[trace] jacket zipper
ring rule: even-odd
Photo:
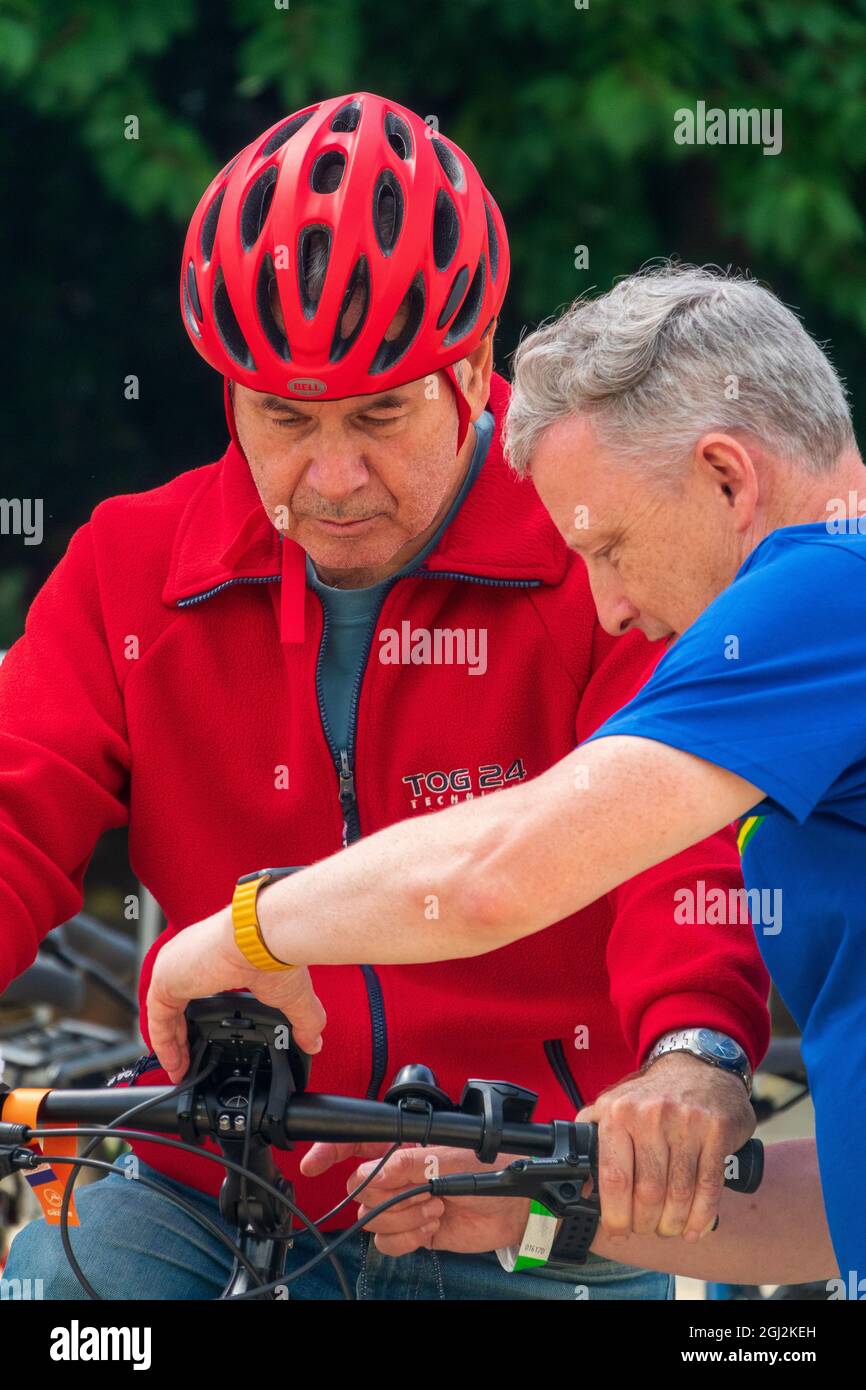
[[[322,604],[323,626],[316,670],[316,692],[321,724],[337,770],[339,800],[343,816],[343,848],[362,837],[357,801],[354,768],[355,737],[360,690],[381,609],[393,584],[383,592],[380,603],[368,626],[362,657],[351,692],[346,747],[337,749],[325,708],[322,674],[322,660],[327,641],[329,618],[327,606]],[[371,1023],[372,1055],[371,1072],[366,1094],[366,1099],[376,1099],[385,1077],[388,1055],[388,1038],[382,987],[376,970],[371,965],[360,965],[367,994]]]
[[[211,589],[202,593],[188,598],[177,600],[175,606],[181,608],[194,605],[210,598],[229,587],[239,584],[260,584],[273,582],[282,580],[280,573],[269,576],[243,577],[227,580]]]
[[[340,804],[344,815],[343,847],[360,838],[361,831],[356,792],[354,758],[358,705],[361,687],[378,621],[385,602],[396,582],[396,577],[383,593],[378,607],[370,622],[362,655],[351,696],[346,749],[336,749],[325,711],[321,673],[322,655],[325,649],[328,619],[327,608],[323,603],[324,624],[317,665],[316,685],[320,716],[327,741],[334,757],[337,771]],[[388,1042],[383,993],[380,978],[372,965],[361,965],[367,993],[372,1032],[372,1056],[371,1075],[366,1094],[367,1099],[376,1099],[385,1077],[388,1057]],[[420,568],[404,577],[466,579],[499,587],[521,587],[538,586],[541,581],[513,581],[481,578],[455,573],[433,572]]]
[[[576,1111],[583,1108],[584,1103],[579,1090],[566,1061],[562,1041],[557,1039],[543,1042],[544,1052],[557,1080],[574,1106]]]
[[[448,579],[484,585],[491,587],[526,588],[542,588],[542,580],[512,580],[470,575],[457,572],[433,571],[422,567],[404,577],[418,577],[428,579]]]

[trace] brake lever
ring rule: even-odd
[[[595,1160],[594,1131],[590,1130],[591,1148],[580,1152],[578,1129],[574,1122],[553,1121],[554,1139],[553,1153],[550,1157],[534,1159],[516,1159],[503,1169],[488,1173],[458,1174],[432,1180],[430,1186],[431,1194],[441,1196],[501,1196],[534,1198],[560,1218],[584,1211],[597,1220],[600,1215],[599,1199],[596,1190],[584,1197],[583,1188],[587,1180],[592,1177]],[[581,1130],[585,1133],[589,1128],[582,1125]]]

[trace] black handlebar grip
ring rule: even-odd
[[[734,1191],[742,1193],[751,1193],[757,1190],[763,1178],[764,1166],[764,1145],[759,1139],[751,1139],[731,1157],[736,1165],[734,1174],[725,1180],[725,1186]]]

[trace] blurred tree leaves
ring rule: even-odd
[[[244,144],[288,111],[341,91],[376,89],[428,116],[467,150],[503,209],[513,246],[512,284],[498,339],[501,361],[522,330],[586,290],[660,255],[746,266],[799,308],[816,337],[829,340],[861,416],[866,411],[862,343],[866,322],[866,0],[590,0],[586,10],[567,0],[441,0],[436,6],[396,0],[291,0],[288,9],[267,0],[157,0],[134,6],[111,0],[1,0],[0,5],[0,175],[7,205],[0,236],[5,271],[6,319],[15,329],[15,356],[6,385],[15,416],[0,462],[3,496],[26,489],[45,498],[49,540],[38,556],[0,536],[0,568],[20,577],[0,585],[0,615],[39,581],[98,499],[112,492],[148,487],[220,453],[224,438],[218,378],[188,349],[175,304],[178,264],[186,220],[213,174]],[[680,146],[672,139],[677,109],[709,107],[782,110],[783,153],[769,158],[756,146]],[[128,372],[140,377],[140,401],[124,401],[122,382]],[[575,268],[575,246],[589,247],[589,269]],[[124,138],[128,116],[138,118],[138,139]]]

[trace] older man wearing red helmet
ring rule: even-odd
[[[40,937],[80,905],[83,869],[102,830],[129,821],[132,865],[165,908],[170,924],[145,963],[140,989],[145,999],[155,958],[187,928],[221,909],[237,889],[249,909],[274,875],[258,865],[306,865],[387,824],[536,776],[570,751],[643,683],[659,654],[638,632],[615,642],[600,629],[585,576],[532,491],[508,474],[499,437],[509,388],[492,370],[492,335],[508,281],[508,243],[500,212],[466,154],[410,111],[367,92],[315,103],[254,139],[207,188],[188,230],[180,279],[183,320],[196,349],[225,377],[230,444],[222,459],[151,492],[102,502],[44,588],[0,674],[0,891],[8,925],[0,941],[0,987],[31,963]],[[311,972],[317,1002],[297,1040],[313,1052],[329,1019],[313,1082],[320,1091],[377,1097],[402,1065],[424,1060],[453,1095],[469,1075],[509,1075],[538,1093],[537,1119],[568,1115],[606,1090],[634,1098],[636,1115],[676,1114],[682,1127],[737,1149],[752,1128],[745,1081],[768,1041],[767,981],[748,925],[678,925],[674,891],[702,880],[726,889],[741,882],[733,837],[724,832],[623,886],[547,932],[484,957],[409,966],[342,965]],[[83,1191],[73,1246],[91,1281],[121,1297],[214,1298],[226,1282],[225,1249],[151,1191],[118,1175]],[[426,1252],[397,1263],[358,1234],[340,1248],[364,1298],[568,1298],[668,1298],[669,1278],[603,1260],[514,1283],[491,1256]],[[303,1147],[274,1155],[305,1210],[326,1211],[345,1198],[345,1154]],[[6,1274],[42,1277],[47,1297],[78,1297],[54,1229],[35,1221],[14,1241]],[[218,1165],[141,1141],[137,1159],[217,1220]],[[661,1039],[695,1026],[723,1033],[742,1062],[739,1076],[672,1048],[634,1077]],[[266,974],[254,931],[248,938],[249,980],[227,980],[285,1008],[294,989],[309,999],[309,973]],[[327,1263],[292,1285],[294,1298],[340,1296]],[[167,1079],[153,1053],[125,1079],[135,1086]],[[288,1267],[303,1265],[314,1248],[303,1232]],[[322,1224],[333,1231],[353,1221],[345,1207]],[[203,982],[220,963],[201,960]]]

